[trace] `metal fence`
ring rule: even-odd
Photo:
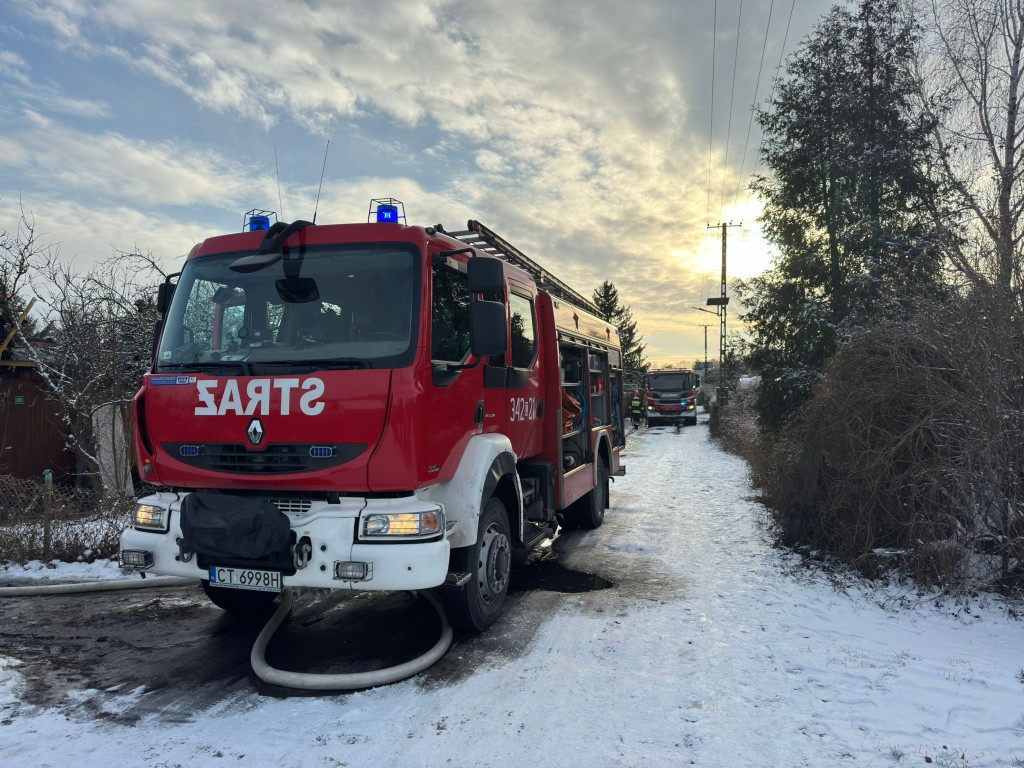
[[[89,561],[117,556],[119,534],[129,524],[137,496],[128,496],[85,488],[53,484],[49,477],[23,478],[0,476],[0,562],[28,562],[34,560]]]

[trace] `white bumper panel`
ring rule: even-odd
[[[314,500],[307,510],[285,505],[281,508],[288,516],[297,541],[307,536],[313,545],[309,563],[293,575],[281,577],[284,586],[362,590],[416,590],[439,586],[445,580],[449,563],[449,544],[445,539],[431,541],[353,542],[360,514],[437,511],[439,505],[412,497],[395,499],[341,498],[339,505]],[[170,505],[171,512],[169,532],[161,533],[129,528],[122,533],[120,543],[121,550],[140,550],[153,552],[153,565],[146,573],[209,580],[208,569],[199,567],[195,554],[189,562],[181,562],[177,540],[181,535],[178,496],[163,493],[140,499],[140,503]],[[345,582],[334,578],[334,563],[352,561],[370,564],[370,579]]]
[[[515,463],[515,455],[509,440],[505,435],[488,433],[472,437],[451,480],[422,489],[416,494],[419,499],[439,503],[444,507],[447,523],[450,527],[447,538],[453,548],[470,546],[476,543],[483,491],[489,469],[496,458],[503,453],[509,454]],[[510,521],[514,526],[513,516],[519,517],[523,513],[521,509],[508,510]]]

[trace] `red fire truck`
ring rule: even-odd
[[[650,426],[663,423],[677,423],[681,422],[696,425],[697,421],[696,408],[696,392],[700,385],[700,376],[691,370],[681,369],[650,370],[644,380],[647,404],[647,421]]]
[[[625,473],[619,457],[624,444],[622,363],[616,328],[601,320],[587,300],[475,220],[463,232],[400,224],[395,205],[381,205],[372,224],[270,223],[267,216],[251,216],[245,232],[209,238],[193,249],[180,273],[161,286],[155,359],[135,400],[135,445],[141,477],[161,490],[139,500],[132,526],[122,534],[120,559],[123,570],[199,578],[212,602],[237,615],[262,612],[285,586],[357,590],[414,590],[440,587],[453,625],[479,632],[497,620],[507,592],[513,547],[533,547],[563,526],[600,527],[607,507],[609,477]]]

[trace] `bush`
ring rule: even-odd
[[[921,303],[908,320],[882,322],[855,335],[830,359],[810,401],[791,424],[768,438],[753,427],[751,397],[736,397],[719,416],[722,445],[743,455],[751,462],[752,475],[786,542],[828,552],[848,563],[876,573],[879,553],[897,556],[919,579],[955,590],[987,586],[1019,588],[1024,580],[1024,443],[1021,430],[1024,411],[1024,325],[1013,307],[1003,307],[994,296],[976,296],[943,304]]]
[[[46,489],[42,479],[23,479],[0,475],[0,562],[25,562],[41,559],[71,561],[113,557],[118,553],[120,533],[129,525],[136,497],[116,496],[81,488],[54,485],[51,490],[49,542],[45,541],[45,505]]]

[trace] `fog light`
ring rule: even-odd
[[[138,571],[145,570],[153,566],[153,552],[142,550],[122,550],[119,554],[119,564],[122,570],[131,571]]]
[[[168,510],[163,507],[147,504],[139,504],[136,509],[134,515],[134,523],[135,527],[142,529],[162,531],[166,531],[168,527]]]
[[[360,562],[350,562],[334,561],[334,579],[346,581],[368,581],[372,579],[372,563]]]
[[[438,510],[412,513],[373,513],[362,518],[361,531],[361,537],[419,537],[436,535],[442,531],[444,524],[444,517],[442,512]]]

